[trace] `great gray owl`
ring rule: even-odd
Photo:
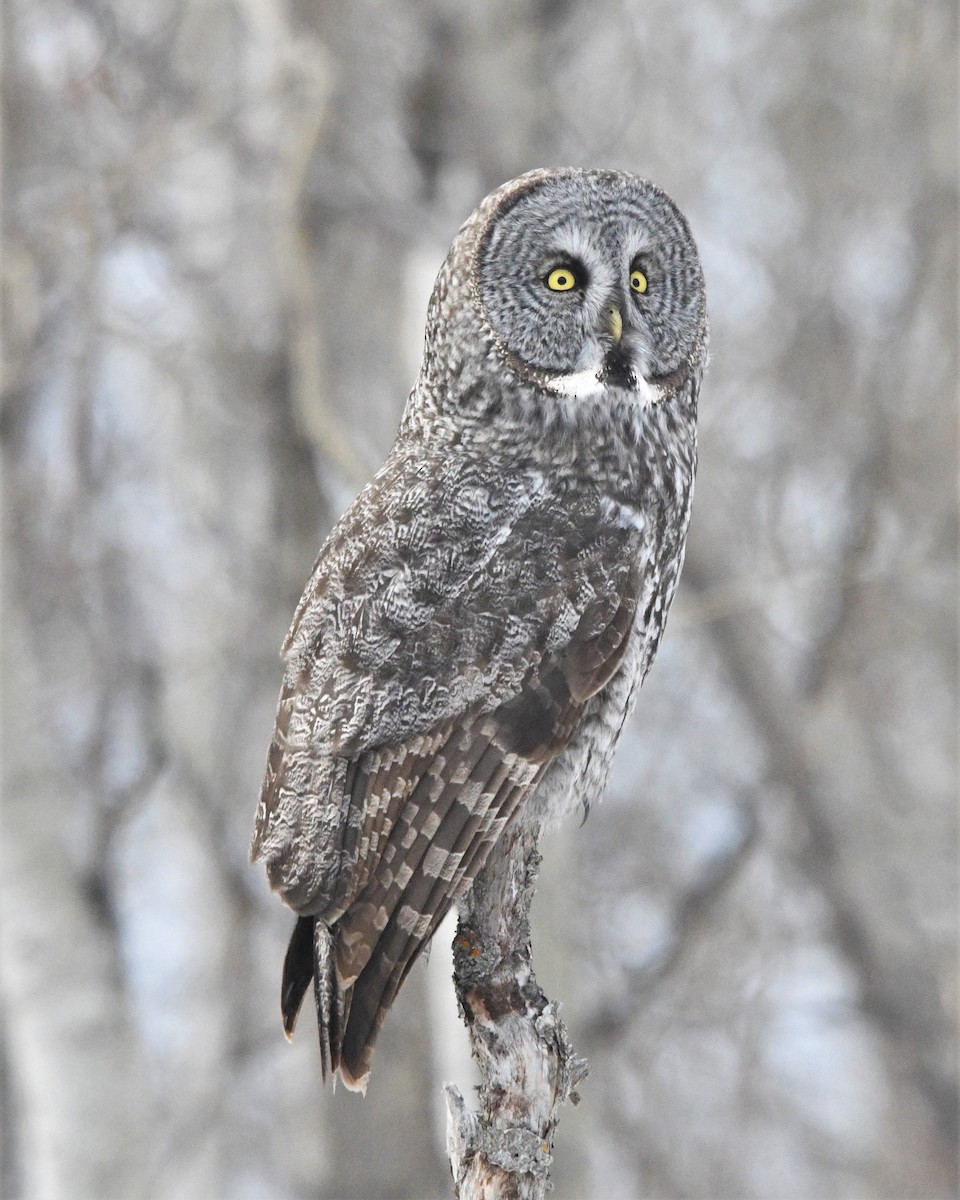
[[[325,541],[284,643],[285,675],[250,856],[265,861],[270,883],[298,915],[282,974],[281,1019],[289,1037],[307,987],[314,982],[324,1074],[338,1073],[348,1088],[365,1090],[375,1038],[405,976],[452,904],[462,897],[520,805],[544,821],[600,797],[619,735],[658,646],[681,567],[696,465],[696,405],[707,349],[705,294],[697,251],[685,218],[660,188],[624,172],[567,169],[532,171],[489,195],[459,230],[429,300],[423,363],[389,456]]]

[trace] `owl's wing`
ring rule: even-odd
[[[638,562],[638,525],[619,520],[597,494],[557,495],[537,473],[507,475],[481,459],[448,455],[439,460],[398,450],[337,525],[324,546],[285,643],[287,668],[263,785],[251,854],[266,859],[274,882],[289,903],[304,913],[335,905],[356,888],[344,880],[345,872],[356,877],[357,854],[370,839],[378,846],[380,805],[360,802],[367,751],[380,750],[392,796],[410,785],[436,756],[438,731],[470,712],[488,713],[536,684],[544,666],[566,653],[568,669],[574,669],[573,652],[628,590],[627,577]]]
[[[618,600],[597,600],[586,607],[574,637],[547,658],[516,695],[492,711],[473,710],[399,746],[366,751],[357,763],[349,802],[365,815],[363,828],[355,838],[350,893],[335,910],[299,918],[285,963],[282,999],[283,1022],[289,1035],[310,980],[315,984],[324,1073],[338,1070],[348,1087],[364,1088],[377,1035],[404,978],[448,911],[472,883],[505,826],[571,736],[587,700],[608,681],[620,663],[636,610],[637,588],[631,577]]]
[[[604,686],[620,664],[640,598],[635,525],[613,521],[598,496],[563,501],[524,480],[495,483],[459,466],[447,475],[458,489],[417,510],[380,542],[365,518],[365,559],[341,569],[349,556],[335,538],[327,545],[288,642],[292,667],[283,690],[254,843],[254,855],[265,858],[272,883],[314,928],[312,938],[301,928],[291,944],[284,984],[285,1025],[290,1029],[303,992],[314,975],[330,1064],[348,1080],[363,1081],[380,1023],[405,974],[449,907],[467,888],[514,811],[567,743],[588,699]],[[396,545],[415,543],[419,561],[435,564],[414,583],[396,567]],[[379,504],[382,530],[396,512],[396,486]],[[328,954],[334,974],[319,967],[323,929],[334,931]]]
[[[349,988],[339,1044],[331,1043],[330,1061],[338,1064],[345,1081],[362,1084],[369,1070],[373,1046],[386,1014],[407,973],[449,909],[470,886],[512,816],[540,780],[550,763],[567,744],[587,702],[614,674],[621,661],[636,610],[637,588],[630,578],[624,593],[615,599],[598,599],[586,607],[573,638],[545,659],[515,695],[492,711],[471,711],[437,733],[444,741],[401,806],[382,851],[376,855],[376,872],[365,871],[364,884],[337,923],[336,975],[340,986]]]

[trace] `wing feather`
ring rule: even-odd
[[[506,762],[499,750],[489,746],[475,763],[467,784],[480,784],[480,792],[471,806],[454,799],[446,810],[420,863],[420,868],[411,874],[402,892],[387,894],[380,909],[365,908],[356,913],[356,921],[366,927],[362,931],[354,925],[354,910],[343,919],[351,924],[350,933],[372,941],[362,970],[352,983],[349,1016],[343,1034],[340,1068],[348,1080],[361,1087],[368,1073],[375,1041],[387,1013],[408,971],[427,945],[445,915],[470,886],[510,817],[535,783],[543,769],[524,763],[512,754]],[[368,922],[373,911],[378,919],[372,929]]]

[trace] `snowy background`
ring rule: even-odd
[[[957,6],[868,0],[532,0],[7,0],[4,46],[3,803],[0,840],[0,1195],[6,1200],[263,1200],[445,1197],[441,1080],[470,1084],[465,1038],[453,1008],[447,930],[408,982],[380,1040],[369,1096],[322,1093],[310,1019],[288,1047],[278,1017],[279,971],[290,919],[245,857],[280,678],[277,651],[324,532],[385,455],[417,367],[427,293],[453,234],[481,197],[502,181],[538,165],[618,166],[657,180],[687,212],[705,263],[714,350],[702,401],[701,465],[687,565],[662,651],[622,745],[607,802],[549,838],[535,913],[535,962],[592,1072],[558,1129],[556,1200],[940,1200],[957,1194],[957,569],[956,564]]]

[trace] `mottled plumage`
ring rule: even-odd
[[[281,1006],[288,1035],[310,982],[314,982],[324,1073],[338,1072],[349,1087],[365,1088],[376,1034],[404,977],[450,907],[463,895],[519,804],[535,805],[545,821],[599,797],[637,686],[654,658],[681,566],[696,461],[695,406],[707,349],[704,293],[697,251],[682,215],[659,189],[626,173],[569,170],[533,172],[491,194],[462,227],[441,270],[429,306],[423,364],[391,454],[324,543],[283,648],[286,670],[250,854],[265,861],[271,884],[299,915],[285,962]]]

